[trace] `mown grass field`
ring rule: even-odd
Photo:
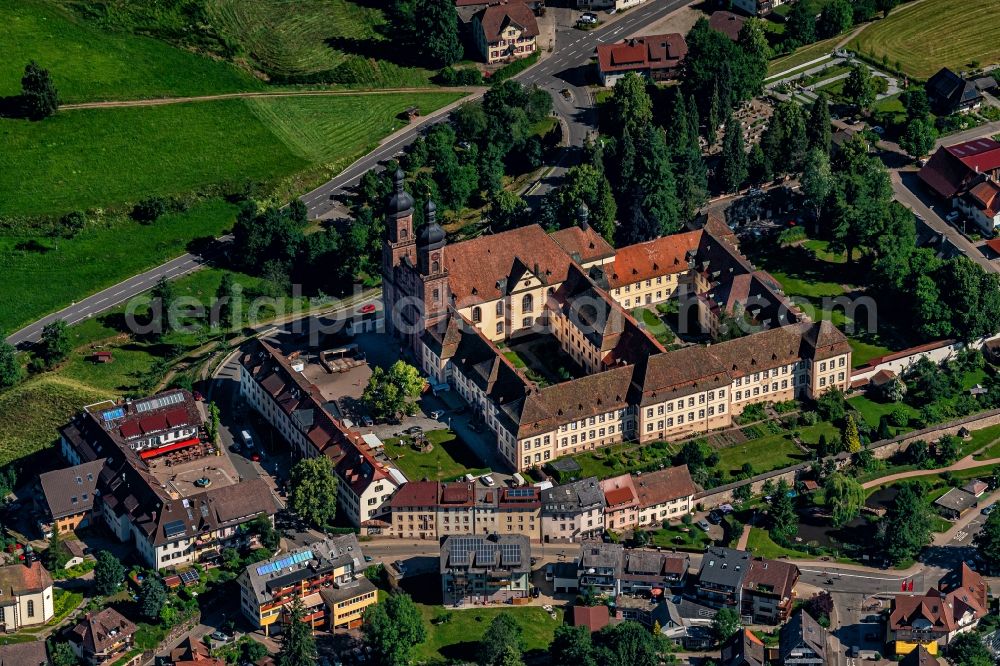
[[[891,64],[900,61],[903,71],[915,77],[927,79],[944,66],[957,71],[967,69],[973,61],[986,65],[1000,62],[1000,41],[996,36],[998,6],[996,0],[927,0],[910,6],[902,5],[886,19],[875,22],[861,32],[857,39],[851,41],[851,47],[880,59],[885,55]]]
[[[0,393],[0,466],[22,458],[52,445],[58,438],[58,428],[83,406],[111,397],[111,395],[87,385],[50,374],[26,381],[11,389]]]
[[[323,163],[334,172],[376,145],[379,140],[404,124],[396,116],[413,104],[426,113],[456,100],[462,93],[438,92],[419,94],[387,94],[218,100],[161,106],[78,110],[62,112],[44,122],[0,120],[7,150],[0,183],[0,215],[52,213],[132,202],[151,195],[170,195],[217,183],[267,180],[286,176]]]
[[[371,4],[343,0],[208,0],[205,4],[214,25],[223,34],[237,43],[254,67],[277,79],[302,80],[327,74],[338,68],[336,79],[341,82],[364,87],[403,87],[427,85],[434,72],[392,62],[392,45],[384,35],[386,21],[380,9]]]
[[[0,60],[0,97],[19,94],[24,67],[32,58],[51,72],[61,98],[65,103],[187,95],[202,95],[264,89],[263,82],[227,63],[190,53],[152,38],[104,31],[47,2],[40,0],[0,0],[3,56]]]

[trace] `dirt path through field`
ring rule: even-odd
[[[448,87],[446,88],[405,88],[350,90],[320,90],[230,93],[201,96],[160,98],[133,100],[90,102],[60,105],[59,110],[156,106],[184,103],[214,101],[232,99],[266,97],[336,96],[380,95],[406,93],[455,92],[480,93],[485,91],[486,87]]]

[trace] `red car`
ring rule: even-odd
[[[367,314],[375,312],[376,308],[376,304],[370,303],[361,307],[358,311],[362,314]]]
[[[259,454],[258,453],[254,453],[253,455],[252,453],[251,460],[254,462],[259,462],[261,458]]]
[[[192,394],[194,399],[197,401],[202,401],[204,400],[204,396],[198,391],[194,391]]]

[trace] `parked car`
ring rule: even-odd
[[[487,486],[491,487],[495,485],[495,482],[491,475],[485,475],[481,477],[482,482]]]
[[[366,427],[372,427],[374,424],[372,417],[367,415],[362,415],[361,420],[362,424]]]
[[[992,504],[985,507],[981,510],[982,515],[988,516],[994,509],[996,505]]]
[[[216,640],[214,641],[224,642],[228,641],[228,636],[218,630],[210,634],[211,639]]]
[[[950,224],[958,220],[959,216],[959,212],[955,211],[951,211],[945,218]]]
[[[437,420],[441,418],[442,415],[443,417],[444,411],[442,410],[435,410],[430,413],[430,417],[433,419]]]
[[[721,512],[717,510],[712,510],[708,515],[707,519],[710,523],[718,525],[722,522],[723,516]]]
[[[598,23],[598,19],[597,15],[591,12],[584,12],[581,16],[578,22],[584,24],[594,24]]]
[[[195,400],[198,401],[202,401],[204,400],[204,396],[198,391],[193,391],[192,395]]]
[[[364,561],[367,562],[371,562],[373,561],[373,557],[369,555],[364,555]]]
[[[423,434],[423,428],[420,426],[412,426],[404,431],[404,433],[411,435]]]
[[[697,522],[697,526],[706,532],[709,532],[711,527],[709,523],[704,519],[702,519]]]
[[[880,623],[882,619],[880,615],[876,614],[871,614],[864,617],[862,621],[864,623]]]
[[[873,132],[879,135],[880,136],[884,135],[885,131],[886,130],[882,127],[877,125],[871,128]]]

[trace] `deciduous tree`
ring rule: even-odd
[[[414,401],[419,395],[424,385],[424,381],[416,368],[399,359],[386,371],[380,366],[375,368],[363,393],[362,400],[371,412],[378,418],[394,418],[401,414],[412,414],[415,409]]]
[[[16,356],[16,351],[14,347],[0,339],[0,389],[10,388],[19,382],[23,376],[23,372]]]
[[[147,574],[144,579],[140,588],[139,599],[140,610],[143,616],[149,621],[154,623],[159,621],[161,611],[167,600],[167,595],[166,590],[161,582],[155,575]]]
[[[853,10],[851,4],[845,0],[834,0],[823,7],[817,25],[817,30],[820,38],[825,39],[837,36],[853,26]]]
[[[331,525],[336,514],[337,502],[337,479],[329,459],[325,455],[312,458],[305,458],[297,462],[290,471],[290,481],[289,504],[294,512],[320,530],[325,530]]]
[[[503,666],[509,651],[520,657],[524,648],[521,628],[509,613],[501,613],[494,618],[484,633],[479,645],[479,663],[483,666]]]
[[[974,537],[973,542],[989,573],[994,574],[1000,571],[1000,511],[992,511],[980,531]]]
[[[917,486],[912,483],[904,483],[899,486],[898,491],[883,519],[879,522],[877,540],[887,558],[894,563],[913,558],[930,541],[930,513]]]
[[[65,359],[71,351],[71,347],[64,320],[57,320],[44,326],[37,348],[37,354],[43,361],[46,367],[51,367]]]
[[[795,2],[786,19],[786,32],[787,38],[792,40],[799,45],[806,45],[816,41],[817,31],[815,8],[811,2]]]
[[[21,99],[28,116],[39,121],[56,113],[59,103],[58,93],[48,70],[43,68],[32,59],[25,68],[21,81]]]
[[[734,192],[745,182],[749,174],[748,161],[741,123],[730,115],[726,122],[725,133],[720,161],[720,185],[724,192]]]
[[[118,559],[110,551],[102,550],[98,554],[94,571],[94,583],[96,592],[103,596],[109,596],[115,594],[120,588],[124,581],[126,572],[124,567]]]
[[[875,102],[876,90],[871,71],[864,63],[854,63],[844,85],[844,96],[862,112],[867,112]]]
[[[863,486],[854,479],[839,472],[836,472],[827,477],[823,484],[825,508],[830,512],[833,524],[838,527],[845,525],[858,516],[867,496]]]
[[[899,139],[899,144],[907,153],[916,158],[928,154],[934,147],[937,136],[937,132],[933,124],[927,118],[919,118],[910,120],[903,134]]]
[[[362,630],[367,644],[372,650],[371,658],[375,666],[405,666],[410,663],[410,652],[414,646],[424,641],[426,637],[426,631],[419,611],[409,596],[402,593],[390,594],[384,602],[369,607],[365,610]]]
[[[772,496],[770,512],[770,533],[773,539],[780,544],[790,543],[797,531],[797,518],[792,497],[790,497],[790,486],[782,479],[777,485]]]
[[[594,649],[589,628],[582,626],[573,626],[562,624],[556,628],[552,642],[549,648],[549,654],[552,666],[597,666],[594,655]]]
[[[717,612],[712,622],[713,632],[717,643],[721,644],[725,642],[741,628],[741,624],[739,615],[734,609],[724,608]]]

